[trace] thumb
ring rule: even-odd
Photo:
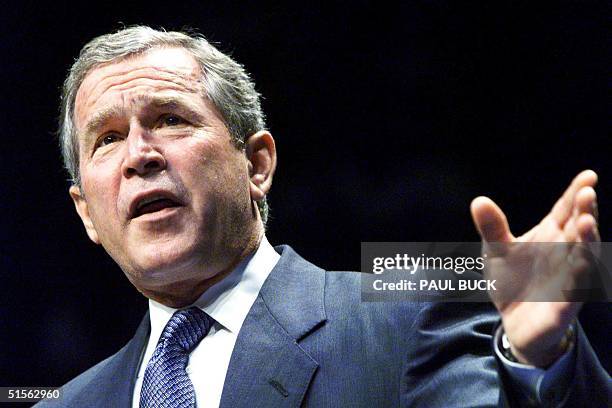
[[[510,231],[506,216],[500,208],[488,197],[480,196],[473,200],[470,207],[472,217],[476,227],[483,241],[488,242],[496,242],[507,243],[512,242],[514,238]]]

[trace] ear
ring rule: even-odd
[[[269,191],[272,184],[272,180],[276,167],[277,160],[275,144],[273,137],[268,131],[262,130],[250,136],[246,142],[246,155],[248,162],[250,182],[250,190],[251,198],[255,201],[261,201]]]
[[[100,244],[97,232],[90,217],[89,213],[88,204],[84,196],[81,192],[80,188],[76,186],[70,186],[69,193],[74,203],[76,210],[82,221],[89,237],[95,244]]]

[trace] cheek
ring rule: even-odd
[[[245,158],[243,153],[236,150],[230,144],[228,140],[222,140],[199,138],[192,138],[179,149],[173,151],[171,155],[178,160],[177,165],[177,170],[181,173],[188,173],[190,178],[198,183],[214,183],[208,189],[220,190],[224,187],[235,186],[237,181],[244,178],[246,170]]]
[[[232,211],[237,207],[243,208],[250,204],[249,183],[248,172],[245,160],[240,152],[224,151],[203,151],[191,150],[189,155],[183,154],[182,161],[184,171],[179,171],[187,187],[192,193],[197,206],[207,212],[211,211],[217,214]]]
[[[90,179],[84,178],[83,183],[90,216],[97,230],[102,231],[108,230],[112,226],[118,224],[118,216],[117,203],[118,191],[117,184],[110,179],[99,180],[95,183],[91,183]]]
[[[121,233],[119,230],[121,224],[118,218],[118,214],[115,205],[111,204],[112,200],[111,197],[102,196],[93,206],[92,220],[96,229],[99,233],[101,239],[105,240],[109,237],[117,236],[115,238],[119,237]]]

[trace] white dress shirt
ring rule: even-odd
[[[219,407],[224,383],[232,352],[240,329],[265,280],[278,261],[280,257],[264,236],[260,245],[256,252],[241,262],[232,273],[207,290],[194,304],[213,318],[215,322],[208,334],[191,353],[186,371],[194,386],[197,406],[202,408]],[[151,331],[135,384],[132,407],[138,408],[145,370],[165,326],[176,310],[149,299]]]

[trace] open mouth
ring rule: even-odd
[[[170,198],[163,196],[151,196],[143,199],[138,202],[132,214],[132,218],[136,218],[142,215],[156,212],[161,211],[168,208],[172,208],[181,206],[180,203]]]

